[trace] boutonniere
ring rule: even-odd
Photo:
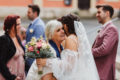
[[[33,29],[28,30],[31,32],[29,33],[33,33]]]
[[[102,30],[103,29],[100,29],[96,32],[100,33]]]
[[[98,30],[97,33],[98,33],[102,30]]]

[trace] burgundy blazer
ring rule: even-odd
[[[92,51],[95,61],[98,71],[100,78],[100,80],[115,80],[115,64],[116,56],[118,45],[119,38],[117,29],[112,23],[112,22],[108,24],[98,33],[98,36],[97,36],[95,41],[92,47]]]

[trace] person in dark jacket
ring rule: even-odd
[[[24,47],[23,47],[19,38],[17,35],[19,33],[20,29],[21,25],[20,27],[21,23],[20,16],[16,15],[8,15],[5,19],[4,24],[4,28],[5,34],[1,36],[0,37],[0,80],[24,80],[25,78],[25,71],[24,67],[25,69],[24,58]]]

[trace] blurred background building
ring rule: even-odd
[[[96,10],[95,5],[98,4],[108,4],[112,5],[115,9],[116,14],[114,15],[117,15],[117,13],[120,7],[120,0],[0,0],[0,17],[4,17],[9,14],[17,14],[21,16],[22,17],[26,17],[27,9],[27,5],[30,4],[35,4],[39,5],[41,9],[41,14],[39,15],[43,18],[52,18],[59,17],[68,13],[72,12],[82,17],[94,17],[96,12]]]

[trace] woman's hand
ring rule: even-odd
[[[42,68],[43,67],[46,65],[46,59],[44,59],[38,58],[40,59],[36,59],[36,63],[38,68],[38,74],[42,74],[43,73]]]
[[[38,58],[40,59],[36,59],[36,63],[39,67],[39,65],[44,66],[46,65],[46,59],[44,59]]]
[[[22,79],[18,76],[14,79],[16,80],[20,80]]]

